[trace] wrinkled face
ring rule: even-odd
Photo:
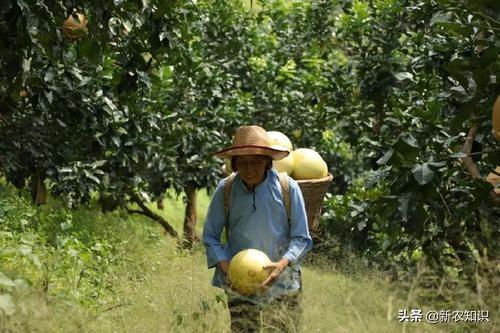
[[[269,162],[269,158],[265,156],[259,155],[244,155],[242,156],[237,156],[235,159],[234,166],[237,171],[242,179],[246,184],[250,186],[254,186],[258,184],[263,181],[267,169],[267,165]]]

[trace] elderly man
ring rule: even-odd
[[[209,207],[203,234],[203,242],[206,248],[208,268],[216,268],[212,282],[214,286],[224,288],[228,296],[228,307],[231,319],[231,328],[233,332],[257,332],[262,329],[295,332],[299,330],[301,311],[300,303],[302,286],[300,264],[303,257],[312,248],[312,240],[309,233],[304,201],[299,187],[293,179],[287,177],[290,208],[286,210],[282,184],[279,176],[272,166],[272,161],[286,157],[290,153],[285,149],[272,148],[266,131],[258,126],[241,126],[236,132],[231,146],[214,154],[216,156],[230,159],[234,174],[220,182],[216,189]],[[253,295],[241,295],[230,289],[227,276],[229,263],[232,257],[240,251],[251,248],[259,250],[267,254],[273,263],[265,268],[270,270],[270,276],[262,283],[261,292]],[[226,243],[222,244],[220,238],[226,228]]]

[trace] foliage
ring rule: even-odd
[[[322,153],[336,179],[326,206],[324,226],[345,245],[387,266],[413,266],[418,257],[442,271],[449,269],[472,278],[481,258],[498,259],[498,208],[492,199],[491,186],[480,178],[500,164],[497,144],[491,134],[491,107],[500,89],[498,4],[494,1],[429,0],[413,1],[376,0],[260,1],[255,10],[248,10],[238,1],[92,1],[78,6],[71,1],[40,3],[36,1],[8,0],[1,5],[0,134],[7,139],[0,142],[0,171],[11,183],[24,188],[29,177],[45,178],[53,193],[62,195],[75,204],[88,202],[93,191],[113,196],[123,203],[130,192],[140,191],[150,198],[162,195],[168,187],[180,192],[187,187],[213,187],[221,177],[219,162],[209,154],[227,145],[235,129],[241,124],[256,123],[270,130],[279,130],[290,136],[297,147],[310,147]],[[89,34],[76,42],[64,39],[59,26],[75,7],[88,17]]]
[[[92,313],[119,302],[115,284],[126,271],[128,279],[141,278],[141,261],[132,262],[128,254],[149,249],[157,244],[160,239],[158,232],[148,227],[137,227],[136,223],[123,220],[127,216],[116,214],[101,215],[90,210],[69,210],[59,201],[40,208],[33,207],[26,193],[16,191],[6,185],[0,185],[0,283],[0,292],[3,296],[8,295],[10,303],[0,303],[0,317],[23,313],[23,295],[30,294],[34,295],[41,294],[46,298],[83,307]],[[141,237],[141,243],[134,242],[134,237]]]
[[[347,235],[351,246],[379,262],[415,265],[415,260],[425,259],[428,264],[442,271],[451,267],[462,276],[474,279],[475,265],[481,265],[481,260],[498,258],[496,244],[499,234],[494,226],[499,216],[499,208],[491,198],[491,186],[480,179],[471,178],[458,158],[467,156],[463,151],[466,134],[477,125],[473,154],[474,160],[483,176],[500,163],[497,147],[491,134],[491,107],[499,90],[498,35],[499,27],[495,12],[484,8],[482,13],[475,7],[453,1],[408,3],[396,1],[380,1],[372,2],[354,1],[345,7],[336,20],[336,42],[349,60],[338,74],[350,80],[341,95],[351,87],[354,93],[345,105],[334,113],[331,117],[341,117],[348,131],[344,137],[357,151],[374,158],[374,171],[360,174],[359,179],[366,184],[354,186],[344,197],[334,197],[328,201],[329,212],[327,222],[333,234]],[[351,233],[346,233],[346,228],[337,229],[343,220],[349,224]]]
[[[3,2],[1,8],[2,50],[0,54],[1,67],[0,104],[1,115],[0,128],[3,137],[9,138],[0,144],[2,153],[1,168],[8,180],[20,187],[36,172],[49,179],[53,192],[67,194],[73,204],[89,201],[91,191],[112,191],[121,195],[130,189],[143,187],[157,195],[168,187],[168,181],[175,178],[175,168],[166,168],[172,161],[173,150],[162,143],[160,135],[164,117],[160,114],[147,112],[147,90],[158,78],[152,70],[153,61],[161,61],[169,47],[175,44],[175,39],[169,35],[171,25],[178,19],[174,3],[158,1],[147,5],[133,1],[99,1],[78,5],[70,1],[41,3],[37,1],[10,1]],[[74,10],[85,13],[89,21],[89,34],[76,41],[67,40],[60,31],[61,23]]]

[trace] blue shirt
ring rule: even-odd
[[[300,261],[312,246],[312,240],[309,233],[306,213],[302,194],[298,185],[293,179],[289,179],[291,206],[289,224],[282,196],[278,175],[275,170],[269,169],[263,182],[256,186],[253,193],[247,189],[239,175],[234,178],[230,194],[229,221],[229,241],[225,244],[221,244],[220,238],[225,224],[224,207],[223,201],[225,180],[221,181],[217,186],[208,210],[203,233],[203,242],[206,248],[208,268],[216,267],[212,283],[215,286],[223,288],[223,274],[216,265],[220,261],[226,260],[230,261],[233,256],[242,250],[251,248],[259,250],[267,254],[271,261],[276,262],[283,258],[287,258],[291,264],[278,277],[265,295],[248,297],[253,302],[269,301],[278,296],[295,293],[301,288],[300,273]]]

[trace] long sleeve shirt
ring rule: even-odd
[[[251,248],[259,250],[267,254],[271,261],[276,262],[283,258],[288,258],[290,265],[278,277],[264,296],[249,297],[249,300],[257,303],[265,299],[269,301],[281,295],[295,293],[301,288],[300,271],[300,263],[303,257],[312,248],[312,241],[309,232],[303,196],[297,183],[291,178],[289,182],[291,205],[289,223],[282,196],[278,175],[274,169],[267,171],[264,181],[257,185],[252,192],[247,189],[239,175],[235,177],[231,187],[229,211],[228,215],[229,237],[228,242],[222,245],[220,239],[225,225],[224,200],[224,192],[225,180],[221,181],[217,186],[208,210],[203,233],[203,240],[206,250],[208,268],[216,267],[212,282],[214,286],[224,288],[224,279],[223,274],[216,265],[221,261],[230,261],[232,257],[240,251]]]

